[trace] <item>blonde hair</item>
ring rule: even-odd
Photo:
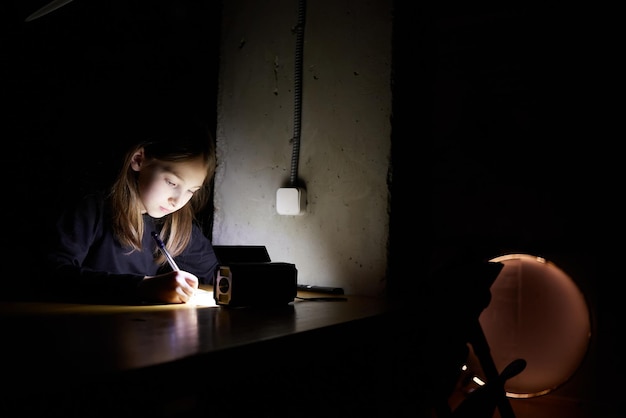
[[[112,227],[117,238],[122,245],[130,248],[130,252],[142,250],[142,238],[144,234],[144,227],[142,211],[143,207],[140,198],[138,188],[138,172],[132,169],[131,164],[134,154],[142,148],[147,161],[156,160],[167,162],[183,162],[202,156],[206,170],[206,176],[202,186],[185,206],[161,219],[162,226],[160,235],[171,255],[175,257],[181,253],[189,243],[193,224],[196,220],[196,216],[206,205],[211,194],[211,185],[216,166],[215,147],[213,138],[208,131],[203,130],[199,136],[197,132],[190,136],[186,136],[179,134],[168,135],[164,133],[166,137],[140,143],[128,150],[120,171],[110,190],[109,197],[112,210]],[[159,252],[154,256],[159,264],[165,263],[165,257]]]

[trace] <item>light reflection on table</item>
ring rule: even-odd
[[[126,306],[36,302],[0,302],[0,325],[6,338],[2,363],[7,370],[21,363],[19,368],[58,373],[96,374],[140,369],[213,353],[372,317],[385,312],[387,308],[385,301],[375,298],[347,296],[347,301],[312,301],[297,299],[291,303],[277,307],[233,308],[215,305],[211,287],[198,289],[192,301],[186,304]],[[305,292],[298,295],[304,297],[317,295]],[[26,365],[19,359],[28,359]]]

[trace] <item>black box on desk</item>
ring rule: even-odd
[[[283,305],[291,302],[295,299],[297,292],[297,270],[294,264],[281,262],[271,262],[264,246],[213,246],[220,264],[217,270],[213,288],[213,294],[216,304],[235,307],[250,306],[268,306]]]

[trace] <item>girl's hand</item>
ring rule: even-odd
[[[159,303],[184,303],[188,302],[195,292],[198,287],[199,281],[196,276],[188,272],[179,270],[170,272],[156,276],[146,276],[143,281],[139,283],[138,290],[139,294],[142,300],[146,302]]]

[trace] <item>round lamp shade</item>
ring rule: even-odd
[[[496,367],[500,371],[515,359],[521,358],[527,361],[527,367],[518,375],[505,382],[506,396],[524,398],[546,394],[566,382],[579,367],[587,352],[591,335],[591,324],[589,310],[584,296],[574,281],[556,265],[542,258],[525,254],[511,254],[489,260],[502,263],[504,267],[490,288],[492,297],[488,306],[482,311],[479,320],[488,343]]]

